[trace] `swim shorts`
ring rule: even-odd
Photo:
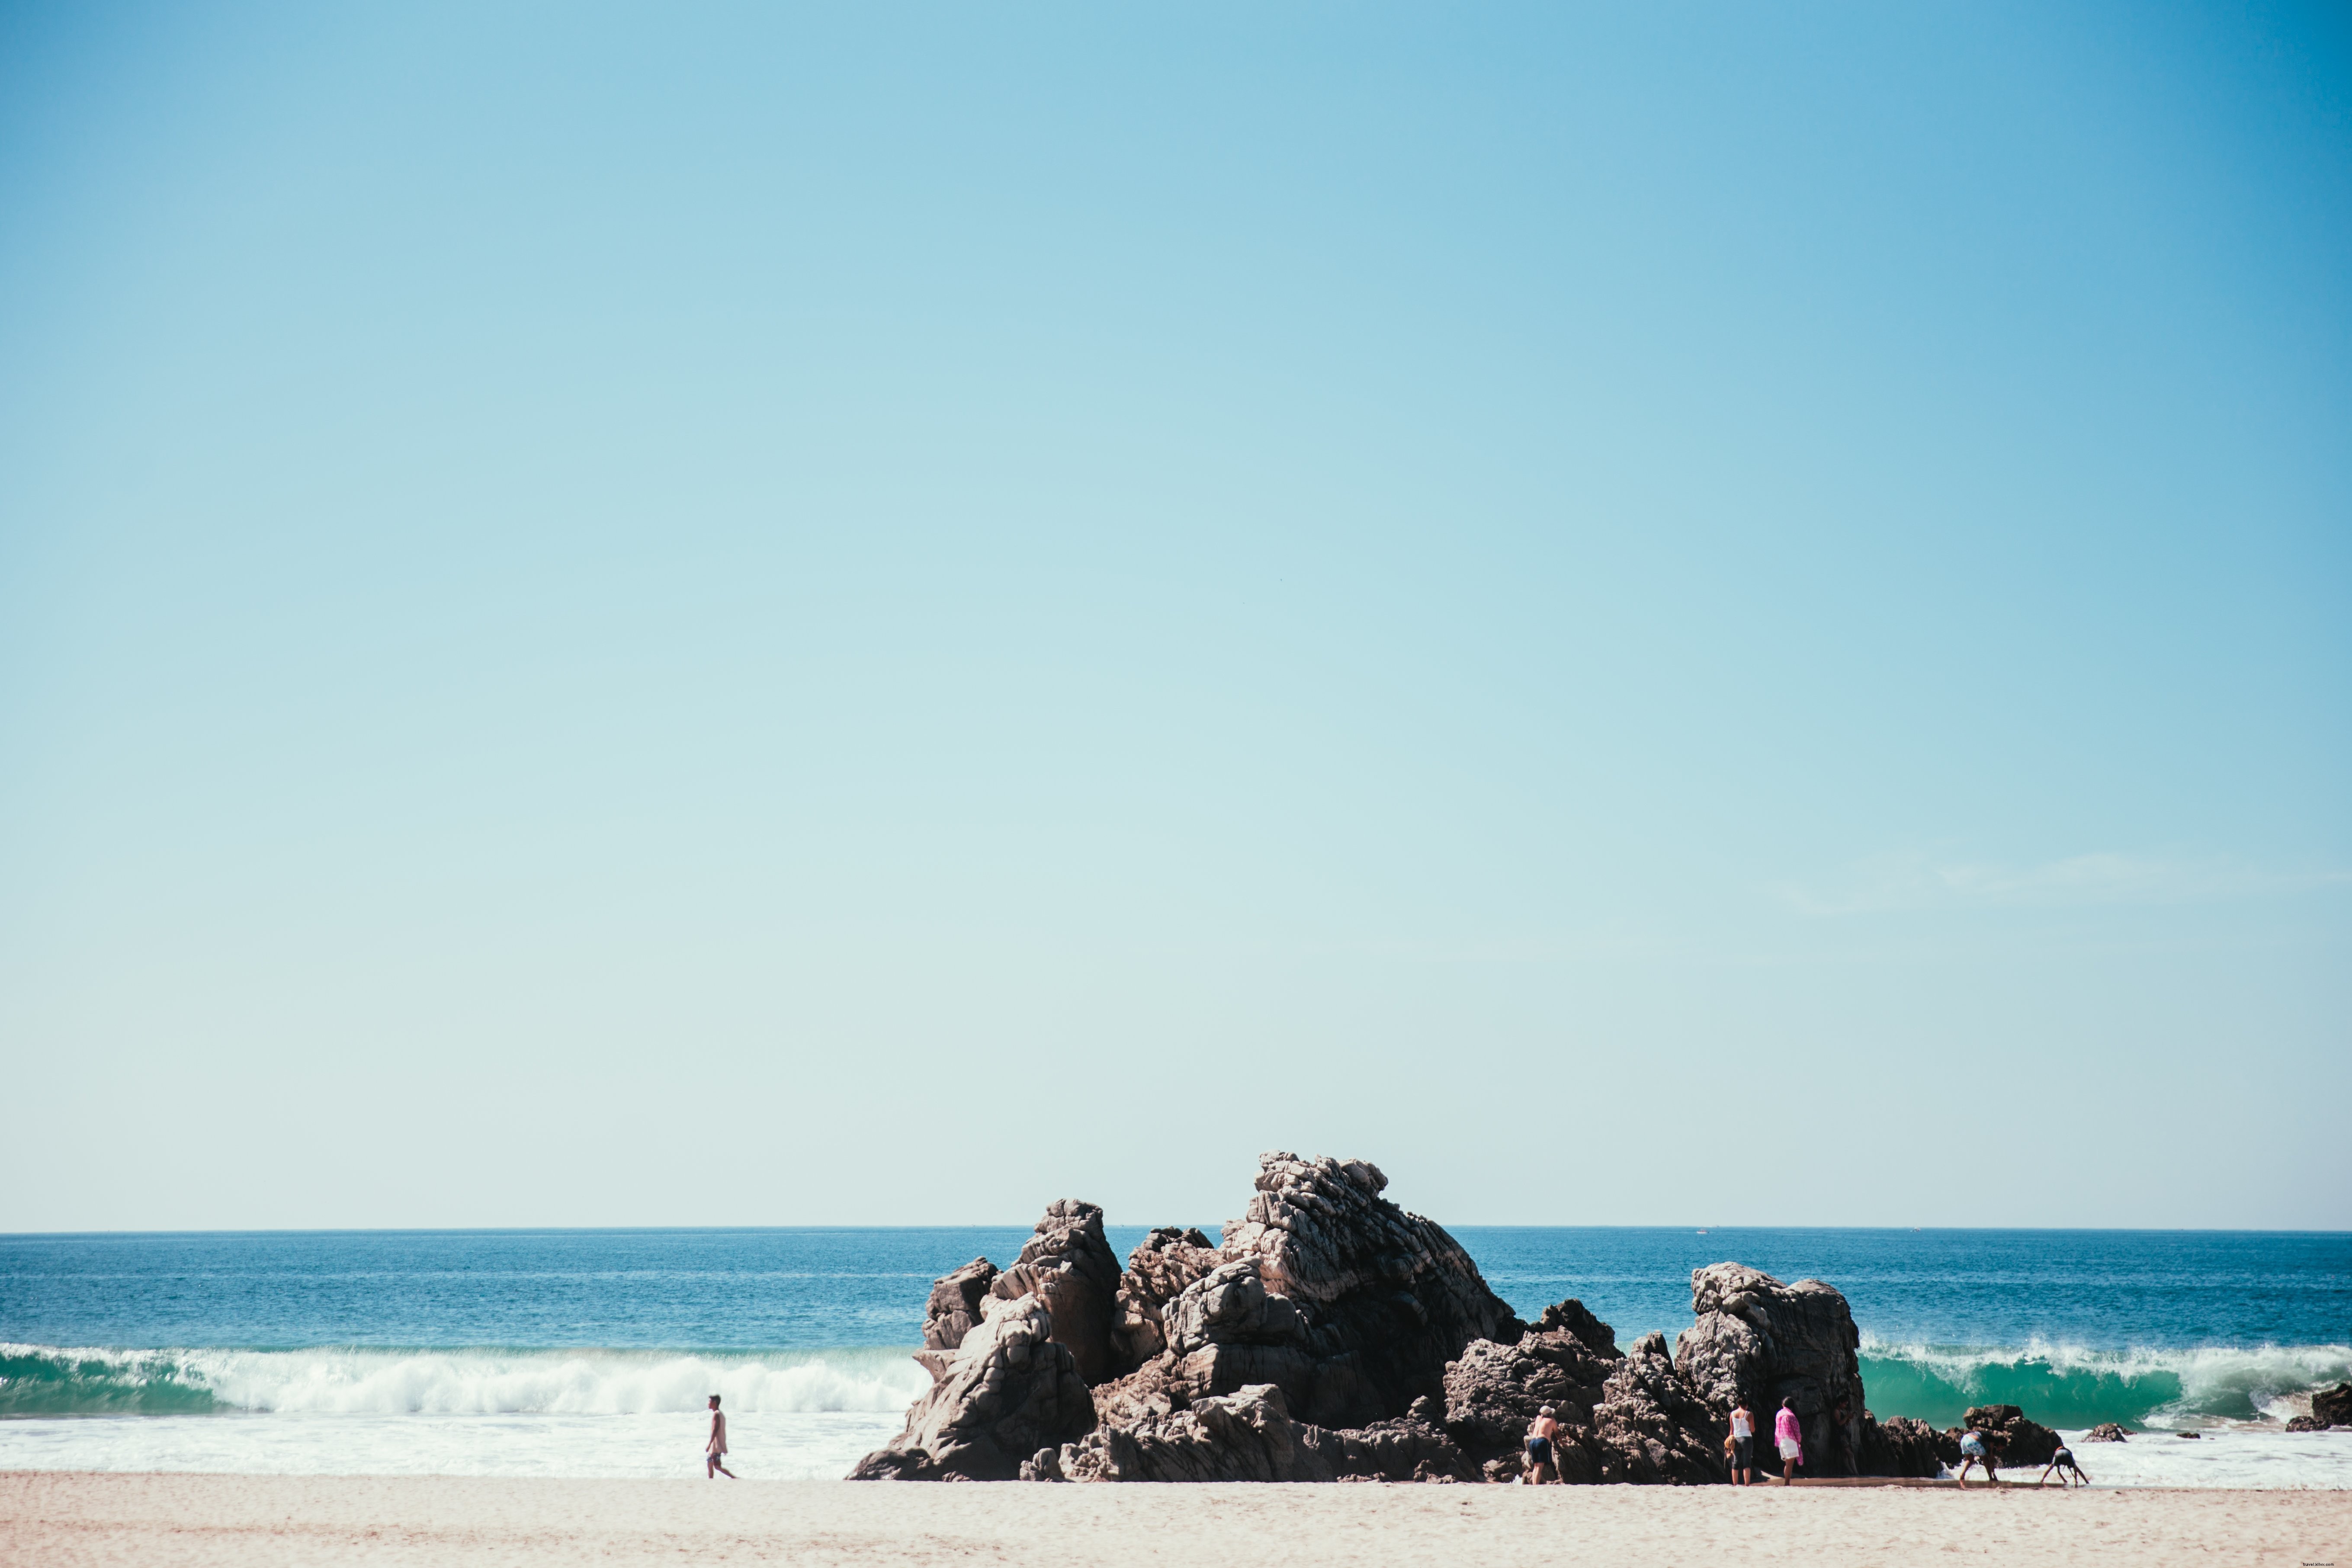
[[[1530,1436],[1526,1439],[1526,1448],[1531,1463],[1548,1466],[1552,1460],[1551,1444],[1549,1439],[1541,1436]]]
[[[1801,1445],[1797,1439],[1780,1439],[1778,1444],[1778,1449],[1784,1461],[1800,1460],[1801,1453]]]

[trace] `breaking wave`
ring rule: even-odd
[[[85,1349],[0,1342],[0,1416],[228,1413],[634,1415],[700,1410],[708,1394],[720,1394],[730,1412],[900,1412],[931,1384],[929,1375],[898,1349],[840,1349],[812,1352],[716,1352],[322,1348],[288,1351]]]
[[[2021,1348],[1988,1349],[1886,1343],[1865,1334],[1858,1353],[1869,1405],[1879,1416],[1916,1416],[1940,1427],[1958,1424],[1969,1405],[2000,1403],[2020,1405],[2035,1420],[2067,1430],[2111,1421],[2132,1426],[2282,1419],[2304,1408],[2297,1396],[2352,1376],[2352,1344],[2100,1351],[2037,1340]]]

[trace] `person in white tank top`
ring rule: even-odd
[[[1752,1412],[1742,1403],[1735,1405],[1730,1414],[1730,1439],[1728,1444],[1732,1482],[1736,1485],[1753,1485],[1753,1458],[1754,1425]]]

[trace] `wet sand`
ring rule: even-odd
[[[1746,1563],[2229,1563],[2352,1567],[2352,1494],[2340,1492],[1853,1489],[946,1485],[170,1475],[0,1473],[0,1563],[55,1564],[326,1564],[786,1563],[806,1564],[1350,1564],[1643,1563],[1731,1568]]]

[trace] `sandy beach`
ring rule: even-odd
[[[1302,1564],[1611,1563],[1654,1564],[1932,1561],[2338,1563],[2352,1542],[2352,1494],[2001,1489],[1566,1488],[1421,1486],[1025,1486],[210,1476],[0,1473],[0,1561],[52,1564],[238,1564],[716,1562],[864,1565],[1050,1562],[1059,1564],[1167,1564],[1272,1560]]]

